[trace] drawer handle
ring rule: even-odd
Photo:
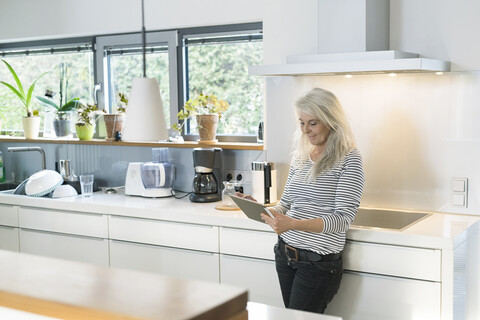
[[[79,238],[93,240],[100,241],[104,241],[107,239],[98,237],[90,236],[75,234],[68,233],[56,232],[41,230],[32,229],[24,228],[20,228],[20,231],[24,231],[32,233],[41,233],[45,234],[62,236]]]
[[[3,229],[7,229],[9,230],[16,229],[19,227],[11,226],[0,225],[0,228]]]

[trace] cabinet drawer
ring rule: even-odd
[[[409,278],[433,281],[441,281],[441,251],[439,250],[417,248],[385,245],[348,241],[345,246],[344,267],[347,270],[364,272],[402,277]]]
[[[0,205],[0,225],[9,226],[18,226],[18,222],[17,207],[15,206],[4,205]]]
[[[154,220],[137,218],[131,218],[110,216],[109,224],[110,230],[110,239],[129,241],[150,244],[189,249],[212,252],[218,252],[218,227],[189,224]]]
[[[249,297],[249,301],[257,302],[274,306],[283,307],[283,300],[281,295],[281,291],[275,267],[275,262],[261,259],[254,259],[245,257],[233,256],[221,254],[220,259],[221,270],[220,277],[220,283],[243,287],[248,289]]]
[[[335,314],[343,319],[356,320],[387,319],[392,319],[396,320],[405,319],[441,319],[441,299],[442,291],[440,283],[434,282],[382,276],[352,272],[344,272],[339,290],[337,294],[329,304],[326,310],[325,314]]]
[[[273,260],[275,259],[273,249],[274,246],[277,241],[277,235],[272,232],[266,232],[249,230],[228,228],[220,227],[220,252],[223,253],[242,256]]]
[[[106,215],[67,211],[63,211],[40,209],[38,209],[19,207],[19,226],[23,228],[71,234],[72,234],[104,238],[108,238],[108,223]]]
[[[19,252],[19,232],[18,228],[9,226],[0,226],[0,250],[7,250]]]
[[[219,257],[218,253],[214,253],[149,245],[112,240],[110,240],[110,263],[111,267],[117,267],[162,274],[164,275],[185,278],[195,280],[209,281],[219,283]]]
[[[20,230],[20,251],[22,252],[57,258],[66,259],[75,261],[91,263],[104,266],[109,266],[109,254],[108,239],[94,238],[82,236],[72,236],[41,231],[24,230]]]

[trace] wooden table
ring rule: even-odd
[[[248,318],[246,309],[247,303],[247,290],[235,287],[168,277],[155,274],[96,266],[82,263],[6,251],[0,251],[0,305],[6,307],[62,319],[107,319],[216,319],[243,320]]]

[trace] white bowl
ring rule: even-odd
[[[37,172],[30,176],[25,186],[25,194],[31,196],[37,197],[41,197],[55,190],[59,186],[63,183],[63,179],[59,173],[55,171],[51,170],[42,170]]]
[[[74,196],[78,195],[78,194],[74,187],[70,185],[66,184],[64,184],[59,186],[53,191],[52,198],[58,198]]]

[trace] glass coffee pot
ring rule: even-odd
[[[224,186],[224,190],[222,192],[222,204],[229,207],[237,207],[237,206],[233,201],[230,196],[235,195],[237,191],[236,188],[240,187],[241,183],[237,181],[223,181]]]

